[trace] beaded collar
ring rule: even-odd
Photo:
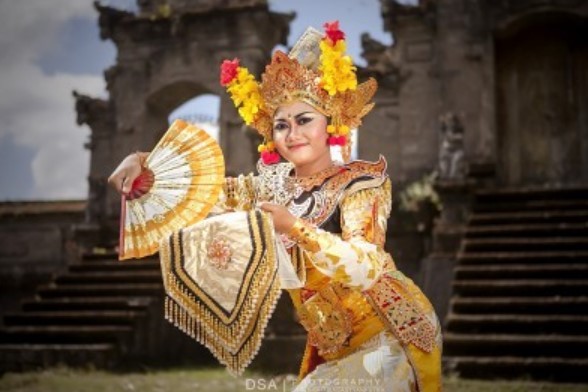
[[[321,209],[321,213],[317,213],[316,219],[310,219],[319,226],[327,218],[338,203],[346,187],[353,181],[361,177],[385,179],[386,175],[386,160],[381,156],[377,162],[355,161],[345,165],[334,165],[322,171],[311,176],[301,177],[295,177],[291,176],[294,166],[290,163],[283,163],[272,165],[266,165],[259,161],[257,167],[259,173],[256,183],[256,199],[262,201],[269,201],[282,205],[288,205],[292,200],[297,199],[304,191],[311,192],[319,198],[324,199],[329,208]],[[313,191],[313,188],[321,186],[318,191]]]
[[[297,187],[302,188],[303,191],[309,191],[314,188],[323,184],[328,178],[332,177],[341,171],[346,169],[344,167],[333,163],[332,165],[312,175],[308,176],[294,177],[290,176],[287,181],[293,183]]]

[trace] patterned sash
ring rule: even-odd
[[[165,314],[167,319],[183,331],[207,347],[217,359],[233,373],[241,374],[258,352],[265,329],[281,293],[277,271],[278,265],[276,258],[274,233],[269,215],[258,211],[225,214],[213,217],[175,233],[167,240],[162,241],[160,249],[161,264],[166,294]]]

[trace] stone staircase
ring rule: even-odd
[[[71,265],[66,273],[56,278],[47,286],[39,287],[35,298],[23,300],[20,312],[5,314],[0,335],[0,372],[32,370],[60,365],[74,367],[119,368],[127,366],[166,363],[183,355],[208,357],[201,347],[163,319],[163,299],[164,293],[159,262],[156,257],[133,261],[118,262],[115,254],[86,255],[79,264]]]
[[[529,378],[555,381],[588,382],[588,188],[570,188],[566,189],[524,189],[477,193],[472,211],[458,257],[453,284],[453,295],[445,326],[444,347],[445,362],[449,370],[469,378]]]

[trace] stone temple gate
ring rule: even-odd
[[[88,211],[89,222],[101,225],[109,224],[118,214],[119,208],[116,195],[106,187],[106,180],[116,163],[133,151],[149,151],[168,127],[168,117],[174,109],[191,98],[206,94],[215,94],[222,97],[219,120],[221,132],[220,142],[226,154],[228,173],[240,173],[243,169],[252,170],[253,154],[256,147],[253,133],[244,129],[235,110],[227,110],[232,104],[219,84],[219,64],[226,58],[238,57],[258,75],[269,60],[272,48],[279,44],[285,44],[289,30],[289,22],[294,16],[269,12],[264,0],[217,2],[213,1],[179,2],[168,3],[141,1],[139,15],[97,5],[102,39],[110,39],[116,44],[118,52],[116,64],[104,72],[111,99],[104,101],[77,95],[78,122],[90,125],[92,132],[88,147],[92,151],[89,181],[92,204]]]
[[[374,160],[381,152],[388,160],[390,173],[397,190],[438,168],[448,149],[459,149],[465,169],[459,175],[477,176],[490,183],[517,186],[588,182],[588,119],[580,108],[588,106],[587,90],[586,1],[581,0],[507,1],[422,0],[418,6],[402,5],[392,0],[381,0],[384,27],[395,36],[393,46],[382,45],[364,33],[361,40],[368,66],[359,69],[360,78],[375,77],[380,84],[374,111],[366,118],[359,135],[359,157]],[[118,50],[117,63],[105,72],[110,99],[103,101],[77,94],[78,122],[88,124],[92,131],[90,143],[91,157],[88,221],[102,226],[117,219],[118,199],[105,184],[106,178],[122,157],[136,150],[149,150],[168,126],[167,119],[171,111],[188,99],[204,94],[214,94],[220,97],[220,143],[227,158],[227,172],[233,174],[252,171],[255,158],[255,134],[246,130],[227,96],[218,84],[218,64],[225,58],[238,57],[258,76],[276,44],[285,44],[293,16],[270,12],[265,0],[222,1],[142,0],[137,15],[98,5],[101,36],[114,42]],[[450,114],[456,115],[464,131],[460,147],[448,146],[441,119]]]
[[[394,0],[380,0],[383,25],[394,37],[394,44],[388,47],[363,34],[362,43],[367,66],[359,69],[360,80],[372,75],[379,83],[375,110],[366,118],[359,134],[359,158],[373,160],[381,153],[387,158],[396,200],[389,225],[387,245],[400,269],[422,286],[444,322],[446,363],[462,374],[479,377],[530,375],[537,378],[588,381],[587,344],[588,231],[588,0],[422,0],[416,5],[404,5]],[[276,44],[285,44],[292,16],[270,12],[266,0],[140,0],[137,15],[96,4],[102,38],[114,41],[118,50],[116,64],[105,72],[110,99],[100,100],[75,93],[78,122],[90,125],[91,166],[85,224],[75,229],[80,247],[115,246],[119,209],[118,196],[105,185],[108,176],[124,156],[136,150],[149,150],[167,127],[168,114],[188,99],[206,94],[220,96],[220,143],[226,156],[228,175],[250,171],[254,168],[256,135],[244,128],[230,100],[218,84],[218,66],[223,58],[238,57],[258,76]],[[53,287],[39,290],[39,299],[8,320],[18,328],[43,319],[27,310],[76,304],[68,296],[81,295],[70,287],[81,279],[115,279],[105,274],[85,273],[91,268],[121,269],[120,263],[84,262],[69,274],[56,280]],[[274,352],[270,365],[285,360],[282,348],[301,344],[288,339],[296,330],[290,312],[277,311],[268,334],[278,345],[264,345]],[[417,212],[402,211],[402,195],[415,184],[436,170],[437,178],[423,195],[411,195]],[[4,223],[1,249],[9,249],[16,223]],[[142,275],[152,284],[161,283],[156,259]],[[131,295],[137,273],[128,273],[129,282],[115,286],[121,296]],[[25,256],[11,255],[10,267],[31,262]],[[430,207],[433,196],[439,197],[443,210],[435,215]],[[24,344],[30,336],[11,329],[7,339],[21,336]],[[293,356],[287,368],[293,370],[300,359]],[[39,246],[36,236],[27,247]],[[20,356],[21,346],[9,355]],[[30,335],[36,343],[42,337]],[[50,296],[66,298],[53,301]]]

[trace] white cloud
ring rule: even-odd
[[[35,183],[34,197],[46,199],[77,198],[86,198],[86,180],[89,164],[89,154],[82,146],[88,136],[88,129],[76,126],[75,119],[74,101],[70,92],[74,89],[98,95],[103,89],[104,82],[100,76],[84,76],[63,74],[45,75],[36,67],[26,64],[19,68],[3,72],[2,77],[9,79],[2,81],[3,91],[10,91],[0,97],[0,130],[12,133],[15,143],[32,148],[37,152],[32,163],[33,176]],[[26,81],[27,88],[22,88],[22,81]]]
[[[96,19],[97,15],[91,1],[48,0],[37,0],[7,1],[0,1],[0,47],[2,51],[1,61],[19,62],[23,61],[33,61],[40,51],[49,48],[54,44],[60,28],[65,22],[73,18]]]
[[[71,92],[75,89],[89,95],[104,96],[104,82],[101,75],[73,75],[61,73],[46,76],[35,62],[40,54],[56,46],[60,29],[70,18],[85,18],[96,19],[97,15],[90,1],[50,0],[26,0],[22,1],[0,1],[0,8],[0,111],[0,138],[11,133],[16,144],[32,148],[36,153],[31,164],[35,185],[34,198],[45,199],[86,198],[86,180],[89,164],[89,153],[82,147],[88,136],[88,129],[77,127],[75,120],[74,102]],[[0,170],[23,170],[23,168],[0,168]]]

